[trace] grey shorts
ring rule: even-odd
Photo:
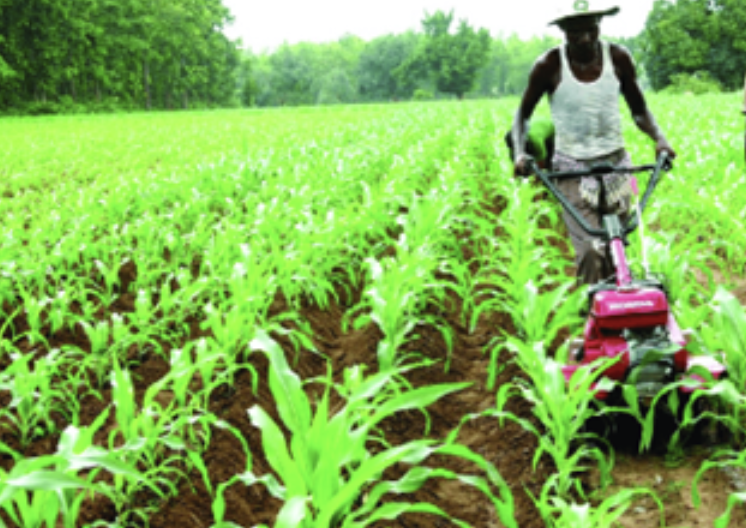
[[[612,260],[603,241],[588,234],[568,212],[564,210],[563,218],[571,238],[575,253],[575,260],[579,282],[592,284],[611,276],[614,271]],[[618,214],[624,223],[628,219],[631,199],[629,194],[622,196],[618,201],[611,204],[604,200],[596,206],[591,205],[581,194],[581,177],[557,181],[557,187],[580,213],[592,228],[600,228],[603,215]],[[631,158],[626,150],[620,150],[612,154],[590,160],[575,160],[561,153],[555,153],[553,160],[553,170],[557,172],[588,170],[592,165],[605,162],[617,166],[632,166]],[[629,175],[619,175],[628,185]]]

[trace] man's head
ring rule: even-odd
[[[595,15],[584,15],[582,16],[569,17],[558,23],[559,28],[564,32],[567,44],[571,52],[586,55],[593,53],[598,42],[600,31],[599,25],[600,25],[601,16]]]

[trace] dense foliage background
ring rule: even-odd
[[[227,38],[222,31],[231,16],[221,0],[0,0],[0,113],[35,113],[249,106],[307,105],[391,101],[417,99],[497,97],[522,93],[530,67],[540,54],[560,42],[560,38],[540,37],[523,40],[514,35],[495,35],[456,19],[455,13],[424,13],[421,31],[384,35],[367,42],[351,34],[333,42],[285,44],[274,50],[256,53]],[[703,92],[742,87],[746,63],[746,36],[738,29],[746,26],[746,4],[741,0],[656,0],[643,31],[635,38],[615,39],[630,49],[638,65],[643,87],[661,90]]]
[[[656,0],[640,39],[643,49],[644,64],[653,89],[660,89],[680,83],[692,77],[701,81],[712,81],[725,89],[734,90],[743,86],[746,69],[746,35],[743,30],[746,25],[746,2],[741,0]]]
[[[220,0],[0,0],[0,109],[14,109],[31,113],[48,113],[87,106],[94,110],[116,108],[185,108],[197,105],[226,106],[234,97],[240,57],[235,44],[224,36],[222,29],[230,14]]]

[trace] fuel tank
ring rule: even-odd
[[[593,299],[591,309],[591,314],[599,330],[619,330],[631,328],[662,326],[667,324],[669,313],[669,305],[665,293],[659,289],[649,288],[643,288],[629,291],[619,290],[598,292]]]

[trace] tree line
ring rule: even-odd
[[[450,96],[495,97],[521,94],[525,88],[532,65],[541,54],[562,42],[561,37],[539,37],[523,40],[514,35],[491,37],[483,30],[473,30],[462,20],[455,29],[453,13],[436,12],[422,20],[422,31],[385,35],[367,43],[351,35],[333,43],[284,45],[272,53],[245,56],[243,60],[251,64],[254,82],[246,99],[260,106],[370,102]],[[635,37],[617,38],[604,34],[602,25],[602,36],[628,48],[634,58],[643,87],[652,90],[697,91],[737,90],[743,87],[746,63],[746,2],[742,0],[656,0],[641,33]]]
[[[39,113],[60,111],[88,105],[91,109],[123,108],[127,109],[176,108],[229,105],[237,96],[236,82],[242,71],[241,55],[236,45],[221,30],[231,15],[220,0],[1,0],[0,5],[0,111],[12,110]]]
[[[522,93],[531,67],[539,55],[561,42],[561,37],[536,37],[524,40],[514,35],[491,36],[485,29],[475,29],[465,21],[457,21],[453,12],[425,13],[420,31],[384,35],[367,42],[350,34],[334,42],[286,44],[271,52],[257,53],[241,49],[241,42],[228,40],[222,29],[232,18],[221,0],[0,0],[0,112],[37,113],[87,110],[200,108],[204,107],[305,105],[372,102],[451,97],[498,97]],[[642,32],[634,38],[613,39],[628,47],[636,60],[643,85],[658,91],[673,86],[693,87],[692,79],[705,89],[737,89],[742,86],[746,63],[746,3],[742,0],[656,0]]]
[[[285,44],[273,52],[260,54],[246,53],[244,59],[253,79],[244,98],[259,106],[342,104],[450,97],[496,97],[519,94],[525,86],[529,69],[539,55],[560,42],[559,38],[539,37],[523,40],[514,35],[493,37],[484,29],[475,29],[463,20],[457,22],[453,13],[438,11],[422,19],[422,31],[385,35],[367,42],[349,34],[335,42],[320,44],[307,43]]]

